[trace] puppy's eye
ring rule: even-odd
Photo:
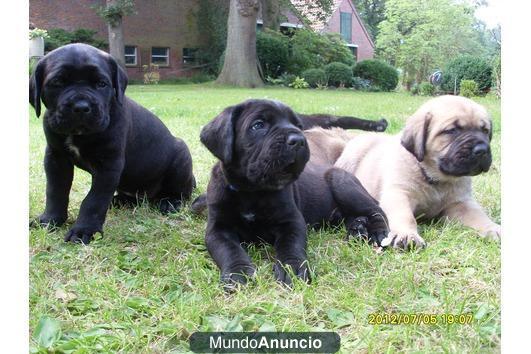
[[[250,129],[255,131],[258,130],[263,129],[265,127],[265,123],[263,121],[257,120],[259,121],[254,122],[250,128]]]
[[[489,130],[487,127],[483,127],[482,129],[481,127],[482,132],[488,135],[490,131]]]
[[[102,80],[100,81],[98,81],[97,86],[99,88],[104,88],[108,86],[106,82]]]
[[[50,80],[49,83],[52,86],[59,87],[63,85],[64,83],[62,79],[60,78],[54,78]]]
[[[449,128],[451,129],[447,129],[442,132],[443,134],[452,135],[458,132],[457,128]]]

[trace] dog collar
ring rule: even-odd
[[[431,185],[435,185],[438,184],[439,181],[428,175],[428,174],[423,166],[419,164],[420,169],[423,176],[426,182]]]

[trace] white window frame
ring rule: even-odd
[[[151,64],[162,66],[169,66],[170,58],[170,48],[168,47],[151,47],[150,60]],[[165,49],[166,51],[166,55],[153,55],[153,50],[154,48],[161,49]],[[162,64],[163,63],[153,63],[153,59],[154,57],[157,58],[164,58],[166,59],[166,63]]]
[[[136,46],[130,45],[126,45],[124,48],[124,63],[126,57],[132,57],[133,55],[125,53],[125,47],[130,47],[134,48],[134,63],[127,63],[124,65],[129,66],[137,66],[138,64],[138,47]]]

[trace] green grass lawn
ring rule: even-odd
[[[275,282],[272,273],[272,248],[258,246],[249,251],[258,268],[256,281],[230,296],[224,293],[219,284],[219,271],[207,252],[204,243],[205,219],[191,215],[186,208],[176,215],[163,216],[145,205],[134,209],[110,209],[104,228],[105,236],[94,241],[88,246],[65,244],[62,239],[68,225],[52,233],[42,229],[30,229],[30,333],[32,350],[46,352],[39,344],[35,334],[49,329],[49,345],[61,352],[91,353],[96,351],[134,353],[188,352],[188,336],[195,331],[218,330],[337,331],[341,337],[341,353],[415,352],[434,353],[498,352],[500,348],[500,244],[480,239],[473,231],[454,224],[440,222],[430,225],[421,225],[420,232],[429,245],[425,250],[413,252],[387,251],[378,255],[366,244],[344,242],[345,229],[327,229],[309,232],[308,258],[314,274],[312,285],[296,283],[294,290],[287,290]],[[390,120],[389,133],[400,131],[406,118],[429,98],[399,93],[363,93],[339,90],[299,90],[275,88],[254,89],[217,88],[207,85],[130,86],[126,94],[160,117],[175,135],[184,139],[192,152],[198,186],[194,197],[205,191],[214,157],[199,143],[199,130],[225,107],[252,97],[281,100],[299,112],[320,112],[378,119],[383,116]],[[500,222],[500,102],[492,97],[476,99],[492,113],[495,129],[493,144],[494,164],[489,172],[474,178],[475,195],[494,220]],[[43,212],[45,196],[45,177],[42,163],[45,141],[40,121],[31,112],[30,117],[30,218]],[[367,322],[370,313],[474,314],[472,324],[398,325],[372,325]],[[82,200],[90,188],[90,175],[76,168],[70,203],[69,222],[75,220]]]

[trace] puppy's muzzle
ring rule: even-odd
[[[306,143],[305,139],[303,135],[299,133],[289,133],[286,142],[290,149],[297,150],[298,150],[306,145]]]
[[[72,115],[78,116],[78,117],[82,118],[91,114],[92,110],[91,105],[89,101],[85,99],[81,99],[71,103],[69,108],[70,108]]]
[[[97,102],[86,95],[75,95],[64,101],[60,106],[58,114],[52,124],[53,126],[58,132],[77,135],[100,131],[106,126],[106,117],[102,115],[101,110]]]
[[[450,150],[447,155],[440,160],[440,167],[441,171],[447,174],[457,176],[474,176],[489,170],[492,162],[492,157],[489,144],[484,139],[471,137],[471,138],[454,143],[455,144]]]

